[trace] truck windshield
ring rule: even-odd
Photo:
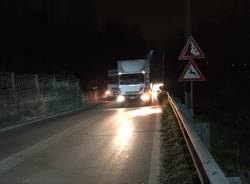
[[[136,74],[124,74],[119,76],[120,82],[120,84],[137,84],[144,83],[144,74],[140,73]]]

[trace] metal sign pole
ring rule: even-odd
[[[191,0],[186,0],[186,8],[185,6],[186,12],[186,37],[188,41],[189,36],[193,35],[192,34],[192,22],[191,5]],[[192,101],[191,97],[192,98],[190,93],[191,93],[188,89],[187,82],[184,87],[185,87],[185,103],[188,108],[191,108],[191,112],[192,110]]]
[[[203,75],[196,64],[195,63],[191,58],[189,62],[186,66],[184,70],[179,79],[180,82],[185,82],[185,85],[187,81],[190,81],[190,90],[189,88],[190,93],[189,93],[190,95],[188,99],[189,100],[191,100],[187,103],[189,104],[188,108],[192,116],[194,113],[194,83],[192,82],[199,81],[205,81],[205,79]]]
[[[186,38],[187,38],[192,35],[192,15],[191,10],[192,12],[191,8],[192,10],[191,5],[191,0],[186,0]]]
[[[185,97],[184,95],[185,101],[185,105],[188,106],[188,95],[187,86],[188,82],[184,82],[184,93]]]
[[[193,117],[194,111],[194,101],[193,96],[194,98],[193,93],[193,81],[191,81],[190,84],[190,101],[191,99],[190,104],[190,108],[191,114]]]
[[[185,0],[185,11],[186,15],[185,24],[185,36],[187,39],[187,41],[178,59],[181,60],[188,60],[189,58],[189,62],[180,78],[179,77],[179,81],[186,82],[184,83],[185,93],[185,104],[190,111],[193,116],[194,112],[194,104],[193,85],[193,81],[205,81],[205,79],[201,72],[199,70],[193,59],[202,59],[206,57],[192,36],[192,14],[191,1],[193,0]],[[188,81],[190,81],[190,88],[187,82]]]

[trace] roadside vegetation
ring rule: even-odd
[[[163,109],[162,120],[161,148],[162,162],[160,179],[160,183],[166,183],[171,184],[182,183],[189,184],[198,183],[197,176],[194,169],[191,157],[190,158],[186,145],[185,147],[185,142],[183,138],[173,111],[172,110],[167,100],[166,95],[162,94],[164,95],[160,95],[159,100]]]
[[[218,163],[227,176],[240,176],[245,175],[246,177],[250,177],[250,156],[249,158],[250,150],[250,132],[249,134],[250,126],[250,118],[249,114],[248,109],[244,104],[244,100],[241,100],[239,96],[237,99],[229,98],[223,102],[222,98],[218,101],[211,101],[207,104],[203,104],[206,108],[194,118],[204,122],[209,122],[211,125],[211,135],[210,139],[211,145],[211,152],[215,159]],[[236,100],[240,100],[237,103]]]

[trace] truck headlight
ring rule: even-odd
[[[140,97],[141,99],[141,100],[145,102],[150,100],[150,95],[148,94],[144,94]]]
[[[125,97],[121,95],[120,94],[117,98],[118,103],[119,102],[123,102],[125,99]]]
[[[106,92],[105,90],[105,95],[110,95],[111,93],[110,89],[109,91],[108,89]]]

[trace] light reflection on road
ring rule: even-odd
[[[129,118],[127,115],[127,114],[124,109],[119,109],[118,112],[117,116],[119,127],[116,134],[117,135],[114,141],[116,145],[122,149],[123,149],[123,147],[127,145],[132,135],[132,133],[134,129],[132,122],[133,119]]]
[[[139,117],[148,116],[153,114],[157,114],[162,113],[162,111],[160,107],[156,106],[152,106],[150,107],[142,107],[135,109],[130,109],[132,110],[126,109],[119,109],[118,112],[117,116],[119,120],[119,128],[117,129],[117,133],[115,137],[116,137],[114,141],[118,148],[119,147],[120,149],[124,149],[124,147],[130,143],[131,142],[129,142],[133,134],[134,128],[135,130],[134,124],[135,118]]]
[[[136,110],[133,110],[129,112],[130,116],[134,118],[140,116],[148,116],[148,115],[161,113],[162,111],[160,107],[143,107]]]
[[[117,140],[116,141],[118,145],[122,147],[128,144],[129,141],[132,135],[132,134],[134,127],[133,127],[131,122],[129,121],[125,122],[127,121],[124,121],[119,129],[118,132]]]

